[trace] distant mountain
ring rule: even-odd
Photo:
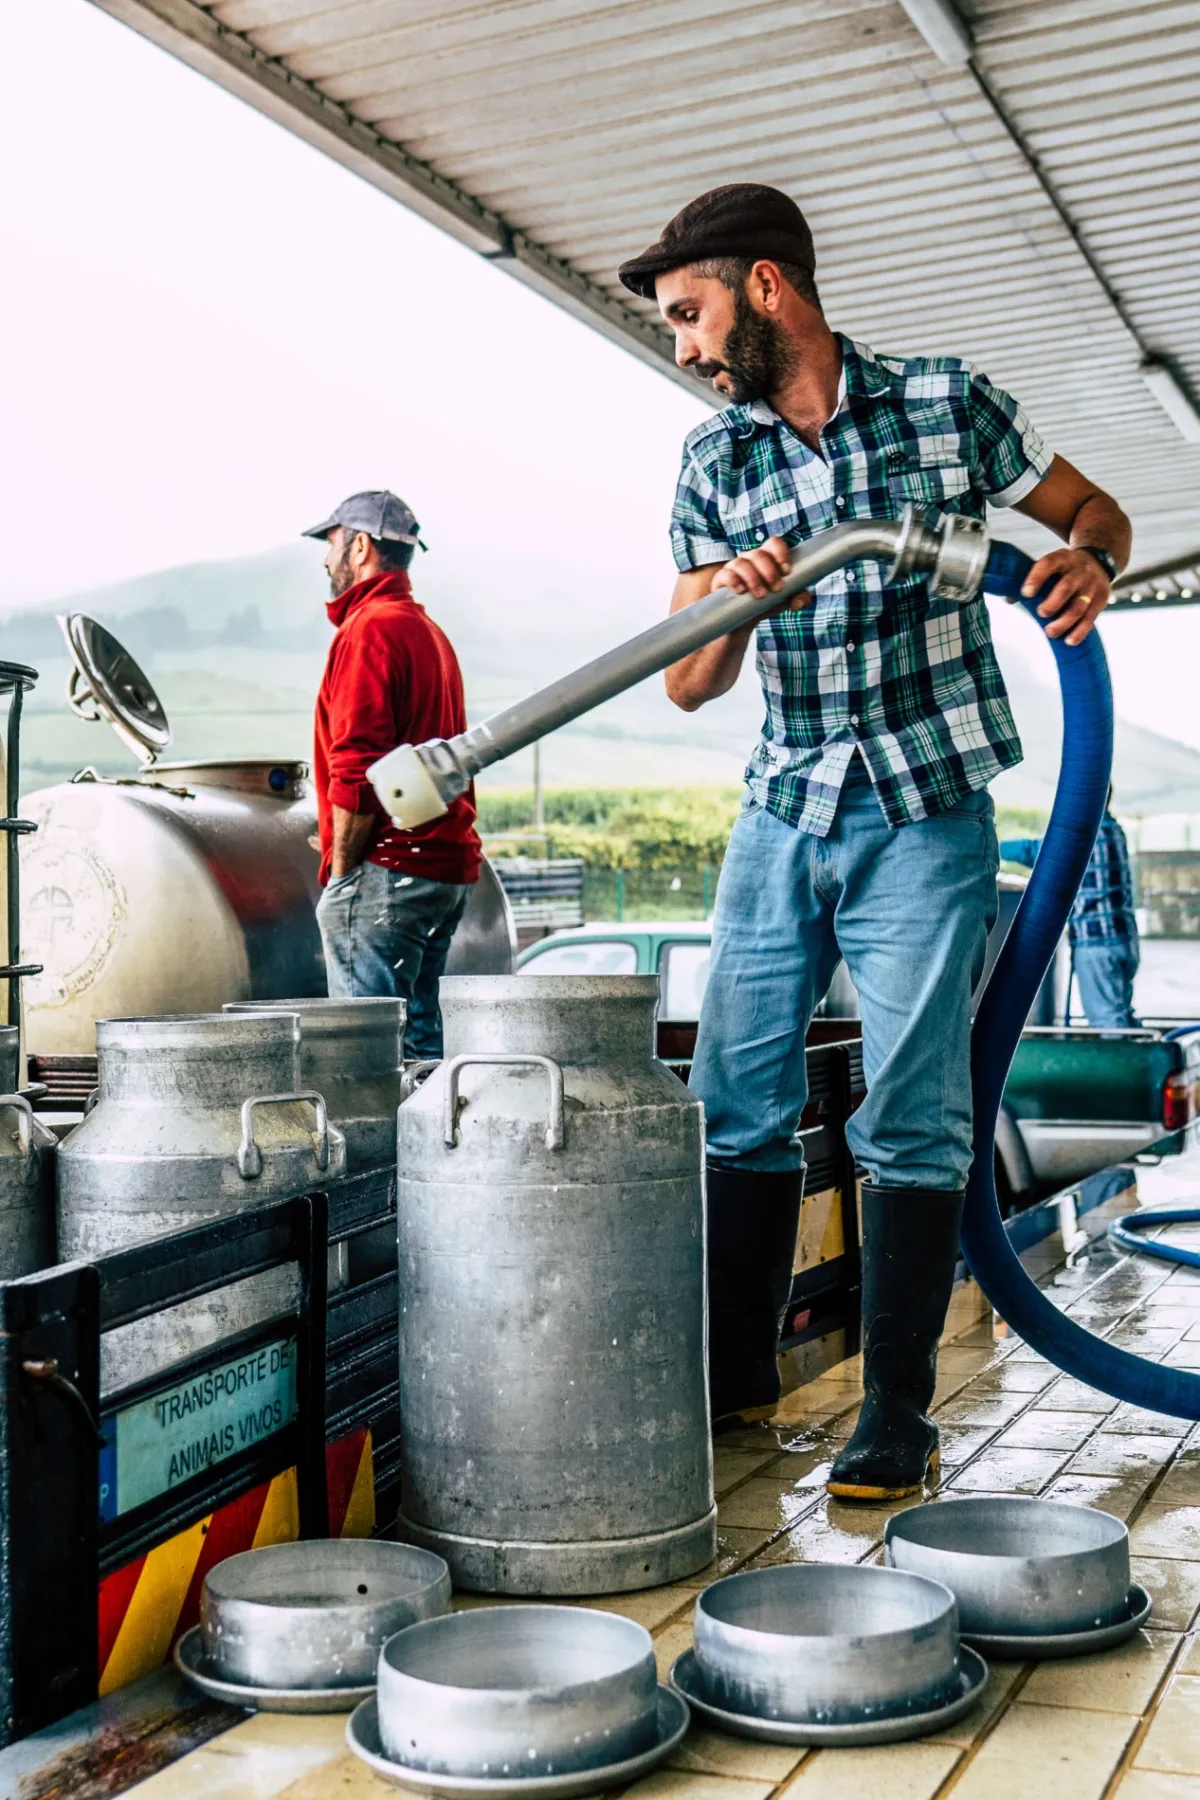
[[[318,547],[300,543],[244,559],[179,566],[61,599],[11,616],[0,627],[4,658],[31,663],[41,671],[22,736],[26,789],[65,777],[86,762],[110,773],[129,769],[131,759],[108,731],[74,718],[63,702],[68,665],[55,612],[84,611],[112,628],[155,682],[176,732],[171,757],[254,755],[305,758],[310,752],[312,703],[330,633],[323,608],[327,590]],[[447,585],[433,557],[415,569],[416,591],[458,646],[474,720],[506,705],[602,650],[649,617],[636,589],[619,593],[589,585],[587,570],[544,573],[498,605],[495,580],[486,573],[470,592]],[[555,735],[543,748],[543,771],[548,786],[662,785],[737,782],[761,720],[761,698],[751,669],[732,693],[697,715],[683,715],[668,703],[657,678]],[[1001,656],[1026,754],[1024,763],[996,781],[996,799],[1013,807],[1049,807],[1057,775],[1060,741],[1059,703],[1047,656],[1032,631],[1001,613],[996,620]],[[1200,811],[1200,752],[1163,735],[1118,720],[1116,803],[1125,814]],[[489,785],[529,784],[529,752],[489,772]]]

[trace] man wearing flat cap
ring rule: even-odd
[[[419,540],[417,520],[404,501],[386,490],[356,493],[305,535],[327,541],[325,564],[332,592],[326,610],[335,629],[316,705],[313,767],[318,807],[322,894],[317,910],[331,996],[398,996],[407,1003],[406,1056],[440,1058],[443,1038],[437,992],[451,940],[481,866],[472,790],[458,798],[442,818],[415,830],[400,830],[386,816],[366,775],[369,765],[397,744],[454,735],[467,727],[462,678],[452,645],[414,597],[408,569]]]
[[[843,520],[897,517],[909,503],[930,521],[949,511],[982,519],[986,505],[1018,508],[1066,541],[1032,568],[1026,593],[1054,581],[1039,609],[1050,635],[1077,644],[1091,629],[1130,550],[1130,524],[1114,501],[1044,444],[1017,402],[962,359],[878,354],[828,326],[817,290],[813,236],[795,203],[777,189],[746,183],[716,189],[685,206],[646,253],[621,267],[624,286],[655,303],[675,334],[677,363],[711,382],[725,408],[687,436],[671,527],[678,576],[672,611],[723,585],[763,600],[756,624],[692,654],[666,673],[669,696],[688,712],[732,688],[753,637],[766,714],[721,874],[692,1084],[707,1108],[711,1384],[714,1417],[764,1415],[779,1399],[776,1347],[790,1289],[804,1171],[796,1130],[805,1101],[806,1028],[841,956],[860,994],[867,1097],[846,1130],[862,1174],[864,1399],[855,1433],[832,1467],[828,1490],[839,1497],[878,1500],[916,1492],[938,1471],[938,1431],[928,1416],[971,1156],[970,1005],[996,909],[997,846],[987,783],[1021,755],[983,604],[934,599],[922,577],[888,581],[880,562],[852,563],[785,606],[771,605],[796,545]]]

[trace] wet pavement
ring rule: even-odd
[[[1122,1405],[1064,1376],[985,1315],[976,1289],[957,1293],[941,1357],[936,1409],[942,1432],[944,1494],[1039,1494],[1104,1508],[1130,1524],[1134,1576],[1155,1598],[1151,1623],[1126,1645],[1099,1656],[1035,1665],[995,1661],[982,1703],[955,1726],[921,1742],[874,1749],[809,1751],[756,1744],[695,1727],[669,1766],[625,1791],[641,1800],[1011,1800],[1200,1800],[1200,1426]],[[685,1584],[589,1603],[640,1620],[653,1634],[662,1673],[690,1641],[695,1590],[724,1572],[792,1561],[877,1561],[890,1506],[856,1507],[828,1499],[822,1485],[831,1458],[851,1429],[860,1393],[858,1360],[833,1367],[789,1396],[773,1424],[729,1433],[717,1440],[716,1465],[721,1532],[718,1563]],[[390,1790],[344,1750],[342,1719],[294,1719],[253,1716],[126,1791],[148,1800],[379,1800]],[[1023,1258],[1064,1309],[1090,1329],[1151,1359],[1200,1370],[1200,1274],[1141,1257],[1128,1259],[1099,1239],[1068,1265],[1056,1237]],[[1142,1203],[1200,1203],[1200,1152],[1139,1174]],[[1105,1218],[1134,1204],[1129,1197],[1082,1222],[1089,1232],[1102,1232]]]

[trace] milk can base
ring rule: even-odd
[[[448,1563],[455,1589],[505,1595],[592,1596],[650,1588],[677,1581],[708,1566],[716,1558],[716,1505],[705,1516],[670,1530],[638,1537],[577,1542],[503,1542],[440,1532],[410,1521],[401,1509],[397,1520],[400,1533],[408,1542],[440,1553]]]

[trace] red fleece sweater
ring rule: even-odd
[[[454,802],[444,817],[409,832],[394,828],[366,778],[367,767],[399,744],[455,735],[467,728],[462,679],[453,646],[415,601],[407,573],[389,572],[359,583],[328,604],[327,611],[336,628],[315,708],[314,773],[322,854],[320,881],[328,882],[332,847],[332,808],[379,815],[365,860],[412,875],[449,883],[472,883],[479,877],[480,857],[473,789]]]

